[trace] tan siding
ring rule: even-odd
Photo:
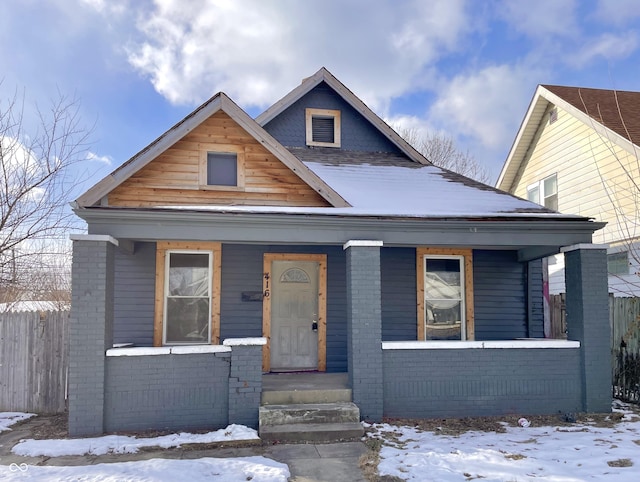
[[[219,111],[109,194],[108,201],[112,206],[145,207],[168,205],[231,205],[314,206],[329,206],[326,201],[230,118],[227,114]],[[230,188],[202,189],[199,185],[199,169],[201,144],[228,145],[244,148],[244,188]]]
[[[606,221],[609,225],[594,234],[594,242],[603,242],[610,243],[618,239],[639,236],[640,232],[628,228],[638,223],[633,220],[638,219],[638,188],[633,186],[626,169],[636,180],[640,179],[640,172],[637,158],[616,146],[596,133],[591,126],[586,125],[558,107],[558,119],[554,124],[544,126],[539,138],[523,169],[514,194],[526,198],[528,186],[557,172],[558,184],[558,207],[561,212],[592,217],[599,221]],[[619,221],[622,215],[629,216],[633,221]]]

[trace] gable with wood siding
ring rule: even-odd
[[[330,204],[325,200],[224,112],[218,111],[199,126],[111,192],[108,197],[109,205],[123,207],[144,207],[182,205],[201,205],[205,204],[226,205],[306,206],[326,207]],[[219,187],[213,189],[200,183],[200,172],[203,156],[211,149],[226,151],[235,150],[244,153],[244,162],[237,167],[242,171],[244,187]]]

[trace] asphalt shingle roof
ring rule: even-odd
[[[622,91],[564,86],[544,85],[542,86],[613,131],[636,145],[640,145],[640,92]]]

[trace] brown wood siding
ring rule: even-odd
[[[260,144],[225,113],[219,111],[110,193],[107,201],[111,206],[144,207],[171,205],[259,205],[282,206],[330,206],[324,199]],[[206,149],[202,144],[240,147],[244,150],[244,188],[203,188],[199,184],[199,164],[201,160],[201,151]]]

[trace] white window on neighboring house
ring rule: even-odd
[[[527,187],[527,198],[528,200],[544,206],[555,211],[558,211],[558,194],[557,175],[555,174],[542,180],[532,184]]]
[[[341,147],[341,118],[339,110],[319,109],[308,108],[305,110],[306,132],[306,144],[310,146],[329,147]]]
[[[629,275],[629,268],[628,251],[622,251],[620,252],[607,254],[607,263],[608,273],[612,275]]]

